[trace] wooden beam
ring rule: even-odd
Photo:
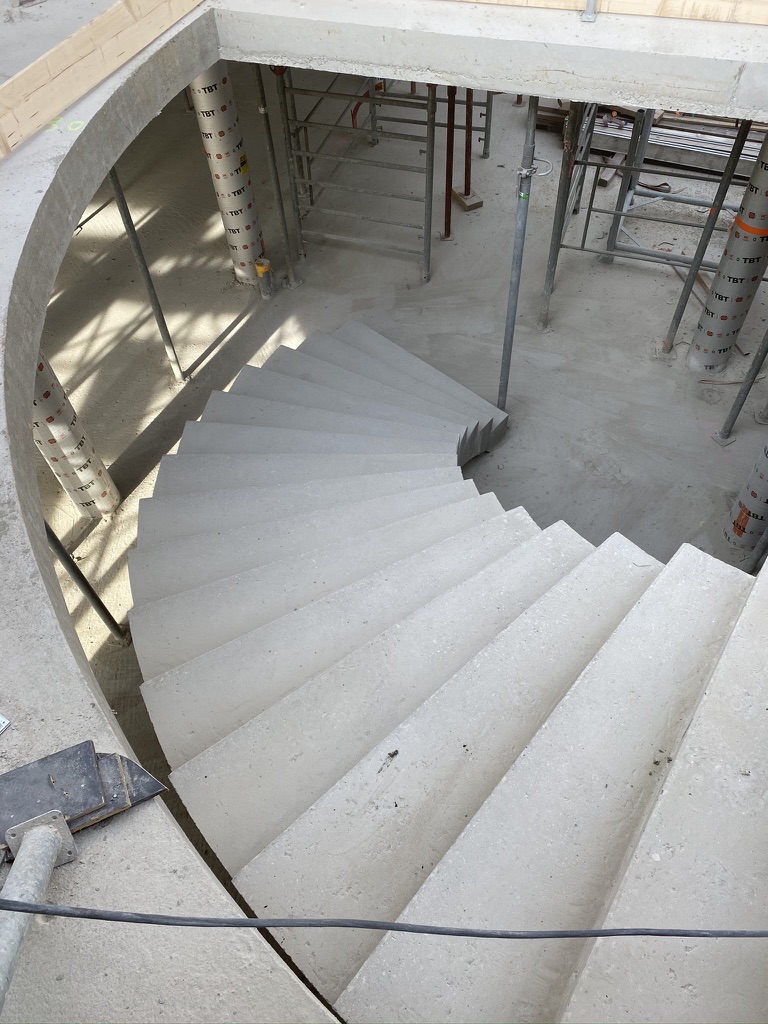
[[[199,4],[202,0],[120,0],[0,86],[0,158],[8,154],[25,140],[53,121],[56,117],[113,73]]]
[[[751,24],[765,26],[768,22],[768,0],[597,0],[596,7],[597,13],[637,15],[728,23]],[[572,11],[584,11],[586,0],[480,0],[480,2],[510,7],[531,7]],[[453,0],[453,2],[477,2],[477,0]]]

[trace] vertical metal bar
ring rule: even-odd
[[[139,270],[165,350],[176,380],[180,382],[185,379],[154,286],[118,176],[114,167],[108,172],[116,202],[134,258]]]
[[[296,169],[292,144],[286,93],[285,74],[285,67],[276,66],[271,69],[276,77],[278,98],[289,177],[291,196],[297,232],[299,256],[306,257],[306,249],[303,235],[296,177]]]
[[[465,142],[464,165],[464,187],[463,196],[468,197],[471,193],[471,168],[472,146],[473,102],[473,89],[466,89],[465,118]]]
[[[454,155],[455,129],[456,86],[447,86],[447,93],[448,97],[447,116],[445,178],[444,215],[444,229],[443,238],[448,241],[451,237],[452,194]]]
[[[709,211],[701,236],[669,327],[662,343],[662,352],[670,352],[672,348],[683,316],[713,232],[739,161],[745,143],[753,123],[745,119],[740,125],[732,149],[725,166],[712,206]],[[724,427],[720,432],[721,437],[728,437],[727,433],[723,434]]]
[[[486,92],[485,110],[485,126],[484,130],[482,158],[488,159],[490,154],[493,107],[493,101],[494,93],[490,92]]]
[[[503,346],[497,406],[503,410],[506,405],[515,325],[522,269],[526,228],[532,177],[535,172],[533,165],[535,146],[535,134],[538,104],[538,97],[531,96],[529,100],[525,140],[521,165],[518,172],[518,198],[511,277]]]
[[[45,525],[46,537],[50,548],[62,566],[114,637],[124,642],[128,637],[128,630],[119,624],[106,607],[101,599],[53,530],[46,521]]]
[[[553,221],[553,225],[546,271],[539,322],[540,326],[545,327],[548,322],[550,302],[564,229],[577,144],[584,112],[585,103],[573,103],[569,109],[568,124],[564,141],[559,183]]]
[[[759,348],[722,427],[711,436],[720,444],[728,443],[732,429],[751,389],[768,355],[768,331],[766,331]]]
[[[595,200],[596,189],[597,189],[601,172],[600,168],[595,167],[594,170],[593,180],[586,215],[584,221],[584,225],[580,244],[583,249],[586,245],[587,235]]]
[[[612,219],[606,246],[606,255],[602,258],[604,262],[613,262],[612,252],[615,248],[618,236],[623,220],[623,214],[626,210],[634,173],[624,170],[616,204],[616,215]],[[648,111],[643,108],[639,108],[636,114],[628,147],[626,162],[627,167],[640,166],[636,163],[640,148]]]
[[[376,134],[377,128],[376,86],[377,82],[375,78],[369,78],[369,115],[371,130],[370,145],[377,145],[379,140]]]
[[[289,287],[294,288],[300,284],[294,266],[287,223],[274,146],[261,66],[257,64],[253,66],[258,102],[258,108],[262,118],[271,181],[276,203],[283,250],[286,262]]]
[[[579,138],[577,145],[577,155],[580,148],[588,154],[590,150],[593,136],[597,111],[597,104],[591,104],[591,115],[585,121],[583,127],[583,139]],[[578,175],[576,188],[572,205],[571,212],[574,214],[579,214],[584,184],[587,176],[587,167],[579,168],[583,172]],[[585,119],[587,111],[587,106],[585,103]]]
[[[298,120],[295,97],[293,92],[292,69],[287,66],[284,71],[288,117],[294,122]],[[292,149],[309,151],[308,139],[303,146],[301,140],[301,129],[289,126],[290,136],[293,140]],[[309,174],[301,156],[295,156],[299,179],[309,178]],[[302,193],[307,191],[306,183],[301,184]]]
[[[768,529],[766,529],[761,536],[751,554],[742,566],[743,570],[748,573],[754,573],[768,549]]]
[[[423,250],[423,283],[429,283],[431,273],[431,246],[434,180],[436,112],[437,105],[436,96],[436,85],[430,84],[427,88],[427,107],[426,112],[427,122],[426,135],[424,225]]]
[[[31,829],[24,838],[2,889],[2,898],[22,902],[42,902],[61,848],[61,838],[54,828],[42,825]],[[7,911],[0,913],[0,1012],[4,1003],[26,933],[33,919],[31,914]]]

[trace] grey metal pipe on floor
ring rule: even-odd
[[[506,405],[515,325],[522,269],[524,247],[532,176],[536,172],[533,164],[535,148],[535,134],[538,105],[538,97],[533,96],[529,98],[525,140],[521,165],[518,171],[518,198],[509,294],[503,345],[497,405],[502,411]]]
[[[288,282],[290,288],[295,288],[301,283],[297,276],[291,251],[290,240],[278,169],[274,144],[271,132],[271,127],[261,66],[257,64],[254,68],[254,75],[257,93],[259,114],[261,114],[267,152],[270,176],[277,209],[283,251],[286,262]]]
[[[752,125],[752,121],[742,121],[736,137],[713,202],[708,215],[676,308],[662,344],[662,352],[670,352],[674,344],[677,332],[712,235],[748,135]]]
[[[732,348],[743,326],[768,264],[768,134],[761,147],[738,214],[734,217],[720,262],[692,339],[687,362],[691,372],[722,373],[726,368]]]
[[[43,824],[30,830],[25,836],[2,889],[2,898],[23,902],[42,902],[61,849],[61,835],[53,828]],[[10,985],[26,933],[33,919],[33,914],[7,912],[0,912],[0,1008],[1,1012]]]
[[[118,175],[114,166],[108,174],[117,205],[135,262],[139,270],[160,335],[164,345],[166,354],[176,380],[181,383],[185,379],[154,285]]]

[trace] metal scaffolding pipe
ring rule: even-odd
[[[759,348],[722,427],[712,435],[713,439],[723,446],[735,440],[731,436],[731,432],[753,385],[768,355],[768,331],[766,331]]]
[[[606,247],[607,255],[603,257],[603,262],[613,262],[612,252],[616,246],[619,232],[623,225],[623,215],[628,208],[638,179],[653,122],[654,110],[639,108],[636,113],[628,146],[626,162],[617,200],[616,210],[620,215],[613,218],[609,232]],[[630,168],[639,168],[631,171]]]
[[[301,283],[297,276],[291,250],[288,227],[272,135],[261,66],[257,64],[253,66],[258,102],[259,114],[261,114],[267,152],[270,175],[279,221],[282,246],[287,269],[287,274],[289,287],[294,288]]]
[[[444,215],[444,227],[443,240],[451,240],[452,193],[453,183],[454,155],[455,129],[456,86],[447,86],[448,99],[447,120],[445,178]]]
[[[749,550],[755,548],[766,530],[768,511],[768,447],[764,447],[731,509],[725,528],[725,536],[733,546]]]
[[[423,253],[423,282],[428,284],[431,274],[431,253],[434,177],[435,139],[435,128],[437,104],[436,99],[437,87],[430,83],[427,87],[427,123],[425,167],[424,220]]]
[[[40,352],[37,361],[33,407],[33,437],[54,474],[81,514],[95,519],[113,513],[120,503],[120,495],[104,463],[97,453],[88,433],[79,421],[78,416],[49,364]]]
[[[138,267],[165,350],[175,378],[179,382],[183,382],[185,378],[171,337],[135,227],[116,169],[113,167],[108,174],[117,205],[135,262]]]
[[[518,197],[511,276],[503,346],[497,405],[501,410],[505,409],[506,404],[516,317],[521,276],[527,219],[532,176],[536,172],[533,164],[535,147],[535,134],[538,104],[538,97],[532,96],[529,100],[525,140],[521,165],[518,171]]]
[[[297,178],[295,158],[291,141],[291,128],[287,100],[287,92],[285,80],[285,66],[275,66],[271,68],[276,78],[277,92],[283,132],[284,147],[288,170],[292,204],[296,223],[299,253],[301,257],[306,258],[306,248],[303,235],[301,214],[299,202]]]
[[[563,151],[558,190],[553,221],[553,226],[548,257],[539,323],[544,328],[548,322],[550,303],[564,229],[576,153],[577,143],[584,115],[585,103],[572,103],[569,108],[568,121],[563,143]]]
[[[491,139],[493,108],[493,104],[494,92],[486,91],[485,116],[485,122],[483,138],[483,150],[481,156],[486,159],[490,156]]]
[[[688,357],[688,367],[693,373],[722,373],[726,368],[732,347],[740,333],[768,264],[768,135],[765,136],[739,211],[734,217],[720,262],[692,340]]]
[[[466,89],[465,124],[465,142],[464,165],[464,186],[463,195],[468,198],[471,194],[471,163],[472,151],[473,89]]]
[[[190,83],[190,89],[215,191],[236,276],[239,281],[258,287],[255,260],[264,256],[264,243],[256,207],[255,199],[243,137],[226,62],[220,61]]]

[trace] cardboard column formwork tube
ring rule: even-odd
[[[221,61],[191,82],[189,88],[196,114],[231,257],[237,280],[258,287],[259,282],[254,261],[264,256],[264,243],[255,201],[248,161],[229,74],[226,62]]]
[[[731,510],[725,529],[725,536],[732,545],[748,550],[754,548],[765,531],[768,524],[768,447],[764,447],[750,475],[741,490]]]
[[[768,134],[763,143],[739,210],[730,227],[722,257],[693,337],[688,358],[688,366],[695,373],[721,373],[725,370],[732,348],[738,337],[768,264]]]
[[[92,519],[113,513],[120,503],[120,495],[111,477],[56,376],[41,352],[38,357],[33,404],[33,437],[54,474],[81,514]]]

